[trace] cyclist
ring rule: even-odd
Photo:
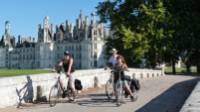
[[[64,70],[65,74],[69,79],[69,86],[72,90],[73,94],[75,95],[74,81],[72,73],[74,72],[73,61],[73,59],[71,55],[68,51],[65,51],[64,54],[64,56],[62,60],[60,61],[59,66],[62,66]]]
[[[124,72],[126,70],[128,70],[128,67],[125,61],[123,56],[119,55],[118,55],[116,59],[117,59],[117,61],[114,67],[115,72],[114,81],[114,85],[115,83],[114,90],[116,94],[116,84],[119,79],[119,75],[121,75],[121,79],[119,80],[122,80],[123,87],[125,87],[125,88],[128,92],[130,95],[132,102],[134,100],[134,96],[126,80],[126,78]],[[117,94],[116,97],[118,97]]]
[[[117,62],[117,60],[116,60],[118,55],[117,52],[116,48],[112,48],[111,52],[112,54],[109,59],[108,62],[107,66],[111,69],[113,69],[113,68]],[[114,87],[115,86],[113,82],[113,86],[112,84],[113,88],[113,91],[115,92]],[[112,75],[109,80],[111,81],[112,79]],[[107,69],[107,68],[108,67],[104,68]],[[116,93],[114,93],[112,93],[114,94]]]
[[[118,57],[117,50],[114,48],[112,48],[111,53],[112,51],[112,56],[109,58],[108,65],[110,68],[113,68],[117,61],[116,62],[117,55]]]

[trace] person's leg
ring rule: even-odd
[[[133,101],[137,100],[137,96],[135,96],[133,92],[131,90],[127,82],[128,81],[124,81],[124,86],[129,93],[130,95],[131,101]]]
[[[60,85],[61,90],[64,92],[65,90],[65,84],[64,86],[62,81],[66,79],[66,76],[64,75],[62,75],[58,77],[58,82]]]
[[[71,91],[75,92],[74,81],[73,75],[71,73],[69,77],[68,76],[69,80],[69,87],[73,90]]]
[[[68,78],[69,78],[68,82],[69,86],[72,91],[72,95],[74,95],[70,97],[70,100],[73,101],[75,100],[76,94],[74,84],[74,80],[72,74],[70,74]],[[73,98],[72,99],[72,97],[73,97]]]
[[[125,81],[124,79],[123,84],[125,88],[132,97],[133,95],[133,94],[126,80]]]

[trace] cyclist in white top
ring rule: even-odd
[[[112,52],[112,56],[110,57],[108,62],[109,66],[109,67],[113,68],[114,66],[117,62],[117,55],[118,57],[117,51],[114,47],[111,52]]]

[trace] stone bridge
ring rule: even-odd
[[[61,103],[58,104],[54,107],[49,107],[49,104],[42,103],[38,104],[25,104],[21,107],[18,109],[14,106],[5,107],[0,109],[0,112],[67,112],[65,111],[72,112],[103,112],[101,111],[108,112],[178,112],[181,108],[194,87],[199,78],[192,76],[169,75],[164,75],[164,77],[162,73],[159,75],[154,74],[154,78],[151,73],[146,73],[146,76],[143,71],[142,75],[136,76],[137,74],[136,72],[134,75],[140,79],[141,85],[141,90],[137,93],[139,97],[137,101],[133,102],[131,102],[129,98],[125,100],[126,103],[119,107],[116,106],[115,103],[108,101],[105,95],[105,91],[103,86],[99,86],[98,88],[92,89],[85,89],[85,92],[81,93],[79,97],[76,102],[72,103],[68,103],[66,99]],[[148,76],[147,78],[147,74],[149,74]]]

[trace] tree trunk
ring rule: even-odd
[[[186,71],[188,75],[191,75],[191,68],[190,64],[186,64],[186,70],[188,71]]]
[[[197,64],[196,62],[197,68],[197,73],[200,74],[200,59],[197,59]]]
[[[200,55],[200,51],[198,52],[197,53],[196,57],[197,55],[196,60],[197,58],[196,62],[197,68],[197,73],[200,74],[200,57],[199,59]]]
[[[176,70],[175,66],[176,64],[174,59],[172,59],[172,74],[176,74]]]
[[[200,62],[198,60],[197,67],[197,73],[200,74]]]

